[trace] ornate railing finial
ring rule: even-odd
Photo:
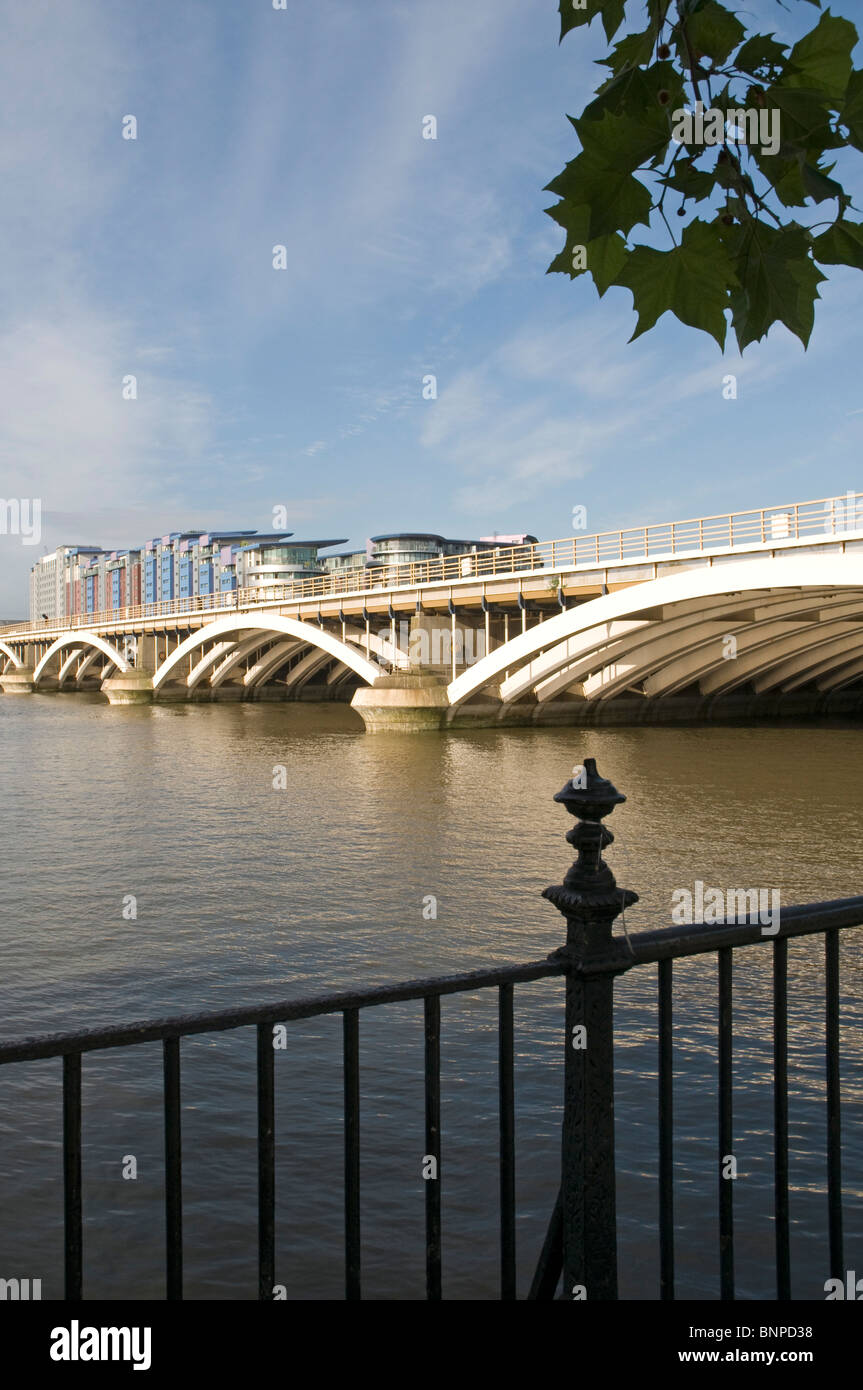
[[[599,776],[594,758],[586,758],[583,764],[576,767],[571,778],[554,797],[577,819],[578,824],[567,832],[566,839],[577,850],[577,859],[567,873],[562,885],[547,887],[542,894],[568,919],[567,945],[552,954],[584,957],[595,954],[605,954],[612,939],[611,924],[619,913],[639,899],[636,892],[618,887],[613,873],[602,857],[603,850],[615,841],[613,834],[601,821],[627,798],[607,779]]]

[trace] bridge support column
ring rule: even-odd
[[[449,704],[445,681],[438,676],[417,674],[395,674],[378,678],[372,687],[361,687],[355,691],[351,704],[364,721],[367,732],[419,732],[439,729],[443,726]]]
[[[34,684],[35,666],[22,666],[9,670],[0,676],[0,686],[5,694],[10,695],[33,693],[35,688]]]
[[[101,689],[111,705],[123,705],[149,703],[154,699],[153,676],[151,672],[140,669],[131,669],[124,674],[119,673],[104,680],[101,685]]]

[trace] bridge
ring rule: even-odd
[[[863,497],[847,496],[567,538],[400,566],[347,570],[256,590],[241,590],[16,625],[0,630],[0,685],[6,695],[100,689],[113,705],[165,700],[285,699],[350,701],[370,731],[474,726],[859,712],[863,701]]]

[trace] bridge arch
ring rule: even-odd
[[[83,648],[76,644],[71,647],[62,661],[58,675],[58,685],[62,688],[67,678],[72,672],[76,663],[83,654]],[[88,663],[98,655],[97,649],[91,649],[87,659]]]
[[[783,694],[793,691],[801,685],[814,680],[820,690],[830,689],[840,668],[857,664],[863,649],[863,635],[851,643],[845,635],[840,638],[827,641],[816,649],[810,649],[774,666],[766,673],[757,677],[752,683],[757,694],[778,687]],[[853,679],[854,673],[849,671],[849,678]]]
[[[209,680],[210,687],[215,690],[224,683],[239,666],[251,657],[257,663],[264,648],[269,650],[273,643],[273,639],[279,635],[269,631],[257,629],[249,637],[234,642],[231,650],[223,654],[215,665]],[[301,645],[294,639],[287,639],[294,641],[294,645]]]
[[[654,625],[645,646],[594,671],[583,684],[585,697],[605,700],[638,682],[650,697],[673,695],[698,682],[702,695],[721,696],[753,680],[790,653],[817,648],[824,635],[854,627],[853,615],[863,609],[863,597],[853,590],[838,603],[828,590],[810,588],[791,597],[783,590],[759,596],[749,595],[746,602],[749,611],[741,611],[741,598],[729,598],[717,607],[705,608],[702,621],[681,628],[677,619],[668,619]],[[729,659],[723,643],[730,636],[735,638],[734,659]]]
[[[721,640],[705,656],[704,647],[718,631],[751,630],[765,624],[758,655],[747,661],[741,681],[760,677],[771,667],[823,637],[818,620],[819,605],[831,613],[845,606],[851,623],[856,605],[863,634],[863,553],[804,555],[786,551],[781,557],[693,567],[589,600],[542,622],[515,637],[464,671],[447,686],[451,710],[457,709],[486,686],[498,684],[504,703],[535,690],[540,701],[587,675],[589,687],[584,692],[588,699],[603,699],[648,678],[656,694],[702,678],[719,689],[735,685],[730,662],[723,660]],[[802,615],[798,623],[779,621],[782,613],[812,609],[808,622]],[[676,662],[678,680],[664,677],[669,666]],[[799,634],[792,643],[787,640],[793,626]]]
[[[0,652],[8,658],[12,663],[16,670],[23,666],[23,661],[19,655],[15,652],[13,648],[4,642],[0,641]]]
[[[189,690],[194,690],[208,673],[212,676],[213,668],[228,655],[236,649],[236,642],[229,640],[217,641],[209,651],[205,652],[193,666],[186,679],[186,685]]]
[[[359,652],[327,630],[283,615],[258,613],[246,615],[241,614],[220,618],[198,629],[182,642],[163,662],[153,677],[153,687],[156,692],[190,653],[210,642],[225,638],[238,638],[242,633],[260,634],[260,646],[280,634],[298,639],[300,643],[317,649],[342,663],[370,686],[383,672],[383,668],[365,657]]]
[[[279,642],[258,656],[254,664],[244,676],[243,683],[247,689],[253,690],[265,684],[270,677],[286,662],[303,648],[303,644],[293,639],[287,638],[283,642]],[[319,649],[314,649],[321,662],[331,659],[325,654],[322,655]]]
[[[105,655],[111,664],[115,665],[120,672],[124,674],[131,668],[120,651],[98,634],[87,631],[75,630],[63,634],[52,643],[35,668],[32,684],[37,685],[48,664],[56,654],[69,647],[90,648]]]

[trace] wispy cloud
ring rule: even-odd
[[[788,368],[789,351],[749,356],[745,361],[733,353],[720,359],[707,343],[670,374],[652,352],[626,345],[621,329],[623,305],[608,315],[597,306],[574,322],[526,326],[486,355],[480,364],[458,374],[426,417],[420,436],[423,447],[447,468],[454,484],[453,505],[475,514],[487,514],[490,499],[503,510],[533,502],[544,488],[555,489],[611,467],[624,474],[632,452],[653,447],[678,434],[680,409],[688,403],[718,401],[729,373],[736,378],[738,392],[761,393]]]

